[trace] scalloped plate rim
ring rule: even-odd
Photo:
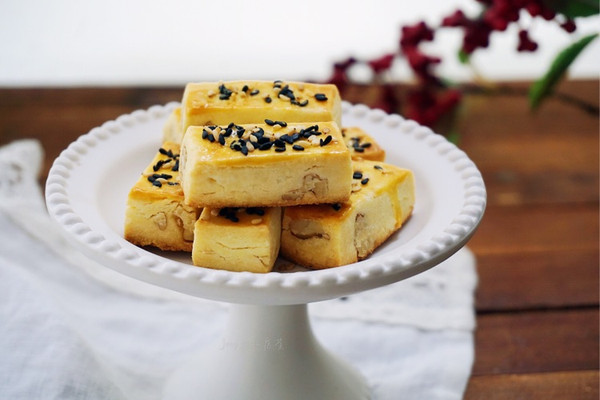
[[[71,143],[54,162],[49,172],[46,190],[47,207],[51,215],[78,243],[90,255],[113,261],[120,265],[126,264],[133,269],[145,269],[141,275],[159,275],[156,279],[121,270],[125,274],[194,295],[203,297],[201,287],[196,294],[188,289],[178,289],[176,283],[161,282],[161,278],[194,281],[200,286],[201,281],[207,285],[232,286],[236,289],[246,288],[250,290],[277,287],[283,290],[311,288],[320,294],[314,296],[315,301],[331,297],[314,288],[326,289],[337,286],[342,288],[332,291],[331,298],[345,293],[343,286],[353,284],[353,292],[357,286],[369,288],[406,278],[429,268],[458,251],[471,237],[482,219],[486,204],[485,185],[477,168],[464,152],[429,129],[395,114],[387,114],[380,110],[374,110],[362,104],[353,105],[344,101],[342,105],[343,114],[355,113],[357,119],[370,119],[371,123],[388,124],[390,128],[399,130],[406,134],[419,135],[418,141],[430,140],[429,147],[445,146],[440,156],[449,159],[449,153],[454,159],[449,162],[457,168],[462,162],[461,171],[469,170],[469,174],[463,181],[471,180],[469,187],[475,187],[474,193],[465,196],[465,203],[476,211],[471,210],[472,224],[458,224],[462,233],[448,234],[449,226],[444,226],[441,232],[453,237],[440,245],[433,236],[421,244],[440,249],[433,254],[412,250],[414,254],[390,252],[351,264],[330,269],[293,272],[271,272],[266,274],[244,273],[242,280],[239,273],[192,266],[169,259],[132,245],[128,246],[119,241],[95,232],[85,222],[85,216],[81,217],[74,212],[65,188],[68,183],[71,171],[76,168],[79,157],[85,157],[99,142],[106,141],[137,124],[163,119],[180,103],[172,102],[163,105],[154,105],[145,110],[136,110],[94,128]],[[312,301],[310,293],[299,293],[283,300],[283,304]],[[142,266],[148,257],[152,262],[152,269]],[[187,271],[188,267],[203,271]],[[233,295],[224,296],[228,302]],[[111,268],[119,270],[119,266],[112,265]],[[368,284],[369,279],[375,283]]]

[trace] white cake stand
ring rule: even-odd
[[[416,179],[416,205],[412,216],[406,225],[365,261],[328,270],[314,271],[275,272],[264,274],[230,272],[192,266],[189,255],[154,252],[134,246],[123,239],[123,222],[128,191],[160,146],[164,121],[178,103],[170,103],[125,115],[95,128],[72,143],[55,161],[50,171],[46,187],[46,197],[49,213],[62,228],[70,241],[90,256],[116,271],[147,282],[194,296],[232,303],[229,321],[221,340],[199,351],[169,379],[164,392],[164,399],[222,399],[231,400],[276,399],[295,400],[306,399],[349,400],[370,398],[367,383],[354,368],[321,347],[312,333],[307,312],[307,303],[340,297],[402,280],[435,266],[459,250],[471,238],[483,215],[486,203],[486,191],[480,172],[466,154],[440,136],[414,122],[360,105],[343,104],[343,126],[360,126],[373,136],[386,150],[387,162],[412,169]]]

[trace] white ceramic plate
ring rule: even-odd
[[[316,271],[275,272],[264,274],[231,272],[192,266],[189,254],[154,252],[133,245],[123,239],[123,224],[128,191],[160,146],[163,125],[168,115],[179,104],[173,103],[137,111],[108,122],[77,139],[56,159],[50,171],[46,187],[46,199],[50,214],[64,230],[72,243],[108,267],[141,280],[192,295],[221,301],[255,304],[296,304],[329,299],[372,288],[404,279],[436,265],[461,248],[473,234],[483,215],[486,203],[486,191],[480,172],[466,154],[429,129],[411,121],[360,105],[353,105],[343,102],[343,126],[359,126],[369,133],[386,149],[386,162],[414,170],[416,182],[416,203],[413,215],[403,227],[364,261],[332,269]]]

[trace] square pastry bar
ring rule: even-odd
[[[181,178],[186,204],[197,207],[267,207],[342,202],[350,198],[352,171],[350,154],[336,122],[302,123],[289,123],[266,119],[264,124],[250,124],[219,126],[190,127],[183,140],[180,160]]]
[[[385,160],[385,151],[374,139],[362,129],[358,127],[343,127],[341,130],[343,136],[346,144],[350,151],[353,160],[360,160],[383,161]]]
[[[233,271],[245,271],[263,273],[271,271],[279,253],[281,226],[281,208],[277,207],[271,208],[236,208],[229,207],[220,209],[210,208],[204,208],[195,226],[192,258],[194,265]]]
[[[199,209],[183,204],[184,195],[179,182],[179,144],[166,142],[160,149],[130,191],[127,199],[124,229],[124,235],[127,240],[139,246],[153,246],[163,250],[178,251],[192,251],[194,224],[199,214]]]
[[[291,207],[285,208],[282,225],[281,254],[289,260],[307,267],[319,269],[334,267],[359,261],[367,257],[402,225],[412,213],[415,199],[414,177],[411,171],[380,162],[364,161],[353,162],[353,191],[349,201],[342,203]]]
[[[336,86],[328,84],[315,84],[295,82],[272,81],[232,81],[228,82],[211,82],[191,83],[187,84],[183,95],[180,113],[181,126],[179,130],[168,129],[167,134],[169,139],[179,143],[189,126],[219,125],[234,121],[238,124],[259,123],[267,119],[291,122],[309,122],[334,121],[341,127],[341,98]],[[178,115],[174,115],[172,120],[176,121]]]

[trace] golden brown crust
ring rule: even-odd
[[[343,141],[337,124],[332,122],[308,123],[286,123],[282,121],[268,121],[264,124],[253,124],[231,125],[227,127],[190,127],[183,140],[181,160],[181,178],[186,204],[202,207],[236,207],[265,206],[272,207],[345,201],[349,196],[351,164],[349,152]]]
[[[199,214],[199,209],[185,204],[183,194],[179,182],[179,175],[177,164],[179,149],[177,144],[166,142],[159,150],[152,161],[145,169],[138,180],[130,190],[127,201],[124,229],[124,238],[137,246],[150,246],[169,251],[191,251],[193,242],[193,226]]]
[[[362,160],[381,161],[385,161],[385,150],[377,143],[373,137],[368,134],[362,129],[358,127],[343,127],[341,130],[345,140],[345,142],[350,151],[352,159],[357,161]]]
[[[265,118],[290,122],[308,122],[333,121],[340,125],[341,121],[341,100],[337,86],[328,84],[315,84],[298,82],[266,81],[230,81],[228,82],[209,82],[189,83],[185,89],[182,101],[182,128],[185,133],[189,126],[198,126],[227,124],[233,121],[238,124],[263,122]]]
[[[354,192],[346,203],[335,205],[324,205],[289,207],[285,209],[282,227],[281,254],[289,260],[310,268],[318,269],[329,268],[355,262],[366,258],[400,228],[410,215],[414,202],[414,180],[412,172],[384,163],[368,161],[358,161],[353,163],[354,169]]]
[[[195,225],[194,240],[192,258],[194,265],[233,271],[247,271],[259,273],[270,272],[275,264],[280,248],[281,208],[251,208],[241,209],[228,207],[221,209],[205,208]]]

